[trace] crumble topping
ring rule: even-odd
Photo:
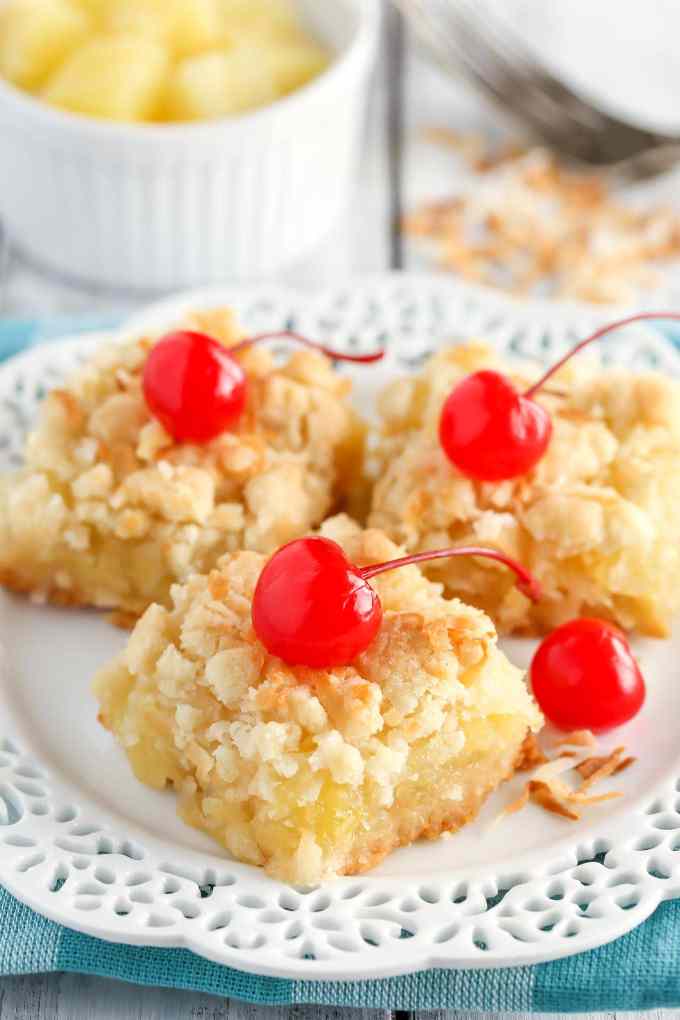
[[[151,606],[138,622],[123,653],[96,680],[102,720],[123,745],[139,778],[153,786],[175,785],[183,818],[211,833],[238,858],[266,866],[279,877],[307,884],[335,873],[362,870],[397,845],[424,832],[456,827],[475,812],[484,796],[512,771],[528,729],[538,730],[543,721],[517,670],[498,649],[493,624],[481,611],[442,597],[440,585],[428,581],[414,565],[377,577],[374,582],[386,613],[376,641],[350,666],[321,670],[289,666],[266,652],[251,627],[251,599],[265,558],[260,553],[244,551],[224,555],[208,575],[191,575],[184,584],[171,587],[172,607]],[[364,564],[399,555],[399,551],[379,530],[364,531],[342,514],[325,522],[319,533],[340,542],[353,563]]]
[[[141,612],[152,600],[167,602],[169,586],[197,570],[209,570],[223,553],[243,548],[268,552],[319,523],[361,472],[364,429],[348,402],[349,384],[323,355],[309,350],[291,351],[282,361],[262,346],[238,354],[248,375],[249,401],[243,417],[231,429],[205,445],[175,443],[148,411],[142,392],[142,369],[155,338],[143,336],[100,349],[65,387],[51,392],[42,404],[38,424],[26,443],[26,467],[0,481],[0,579],[11,587],[54,598],[56,589],[69,592],[68,601]],[[202,328],[229,347],[242,337],[230,311],[224,309],[193,316],[188,325]]]
[[[436,561],[423,567],[428,577],[443,581],[448,592],[469,599],[489,612],[501,631],[543,632],[581,614],[600,616],[653,635],[667,635],[668,620],[680,601],[676,578],[680,563],[680,532],[675,508],[680,497],[680,383],[653,373],[635,373],[608,366],[605,372],[585,356],[566,366],[537,399],[551,414],[554,430],[549,449],[531,473],[500,483],[479,483],[461,475],[445,456],[438,441],[438,423],[443,402],[455,384],[472,371],[489,368],[505,370],[521,391],[540,374],[527,365],[503,365],[490,347],[474,342],[440,351],[427,364],[421,374],[394,382],[379,398],[383,432],[377,455],[370,522],[412,552],[465,543],[490,545],[521,561],[540,581],[545,596],[535,607],[515,588],[508,573],[495,563],[465,560]]]

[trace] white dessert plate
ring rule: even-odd
[[[603,741],[604,749],[623,743],[638,763],[615,779],[623,798],[591,808],[580,823],[568,822],[532,806],[494,826],[493,821],[518,790],[521,779],[505,786],[493,796],[478,819],[452,838],[401,849],[369,874],[339,880],[313,891],[296,890],[273,881],[257,869],[229,860],[214,843],[177,820],[173,794],[150,791],[135,780],[121,751],[96,721],[96,703],[89,689],[94,671],[127,640],[99,614],[31,605],[26,599],[0,594],[0,881],[11,893],[48,918],[109,941],[156,946],[184,946],[210,959],[247,971],[289,978],[350,980],[392,976],[430,967],[494,967],[542,962],[600,945],[641,923],[663,899],[680,895],[680,629],[670,641],[634,641],[648,684],[648,700],[638,718]],[[457,300],[448,281],[392,276],[341,288],[313,298],[282,290],[236,290],[189,296],[151,310],[140,321],[143,328],[170,326],[185,307],[233,302],[249,330],[292,328],[364,350],[387,338],[391,352],[387,364],[354,370],[360,404],[365,410],[372,392],[391,375],[414,368],[427,350],[451,335],[486,334],[506,350],[548,358],[562,350],[575,325],[560,323],[553,330],[524,328],[521,320],[485,321],[484,313]],[[41,397],[106,337],[95,334],[63,340],[29,351],[0,367],[0,469],[15,466]],[[653,365],[680,375],[680,354],[660,333],[639,327],[619,336],[608,348],[628,364]],[[509,641],[506,650],[520,666],[529,663],[532,642]]]

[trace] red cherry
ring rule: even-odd
[[[198,332],[182,331],[168,334],[153,347],[147,359],[143,375],[143,391],[149,409],[177,442],[205,443],[233,424],[243,413],[246,403],[246,375],[238,362],[220,343]]]
[[[639,321],[650,319],[680,320],[680,314],[650,312],[633,315],[602,327],[577,345],[563,357],[523,394],[519,393],[508,378],[491,370],[479,371],[463,379],[450,393],[443,405],[439,426],[440,443],[448,458],[461,473],[476,480],[494,482],[518,477],[530,471],[544,455],[552,436],[552,424],[548,411],[532,399],[554,373],[583,348],[617,328]]]
[[[509,379],[496,371],[484,370],[467,376],[451,392],[443,406],[439,428],[440,442],[447,456],[464,475],[483,481],[499,481],[525,474],[540,460],[548,446],[552,433],[552,422],[549,414],[541,405],[517,392]]]
[[[534,695],[546,717],[563,730],[586,729],[599,732],[621,725],[634,717],[641,708],[645,698],[645,685],[643,677],[625,636],[616,626],[595,618],[581,618],[569,622],[557,628],[542,641],[533,658],[530,669],[530,677]]]
[[[336,360],[368,364],[383,358],[384,351],[363,355],[352,355],[338,352],[290,331],[262,334],[247,339],[228,349],[205,334],[189,331],[178,331],[167,335],[157,342],[150,352],[143,372],[143,390],[146,402],[151,412],[177,442],[206,443],[234,424],[244,412],[247,400],[247,377],[236,356],[255,344],[275,339],[288,339],[319,351]]]
[[[422,553],[363,568],[354,566],[337,543],[323,537],[310,537],[292,541],[276,552],[266,564],[259,578],[253,598],[252,621],[256,634],[269,652],[290,664],[315,668],[328,668],[349,664],[370,645],[378,630],[382,619],[382,607],[378,595],[367,580],[382,572],[412,563],[451,556],[474,555],[493,559],[506,565],[516,572],[520,589],[535,601],[541,596],[538,582],[517,563],[495,550],[478,547],[461,547]]]
[[[369,645],[378,630],[382,617],[382,608],[377,594],[349,561],[338,544],[322,537],[311,537],[290,542],[279,550],[264,567],[255,590],[252,609],[253,627],[268,651],[289,663],[319,668],[347,664]]]

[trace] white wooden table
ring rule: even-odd
[[[398,229],[399,214],[417,199],[441,191],[447,172],[447,154],[429,147],[421,137],[424,126],[449,124],[458,128],[477,128],[494,115],[422,62],[393,14],[389,11],[367,127],[367,141],[360,178],[352,207],[315,257],[287,272],[282,281],[306,288],[335,282],[339,277],[404,268],[418,268],[416,257],[405,245]],[[314,1007],[254,1007],[195,993],[137,987],[108,980],[72,975],[48,975],[0,980],[0,1020],[147,1020],[223,1020],[339,1020],[410,1020],[416,1014],[378,1010],[354,1011]],[[0,316],[14,316],[101,311],[125,311],[133,306],[125,297],[88,291],[44,278],[13,256],[8,279],[0,282]],[[419,1015],[434,1020],[454,1020],[455,1014],[435,1012]],[[493,1014],[458,1014],[462,1017],[489,1017]],[[596,1014],[587,1020],[604,1020],[605,1014]]]

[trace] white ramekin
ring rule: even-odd
[[[225,279],[250,280],[268,276],[313,250],[348,204],[357,166],[367,87],[376,48],[380,16],[379,0],[297,0],[307,24],[338,53],[330,68],[307,86],[261,110],[226,120],[179,125],[126,125],[95,120],[55,110],[0,80],[0,213],[15,244],[35,261],[66,276],[111,287],[143,291],[160,290]]]

